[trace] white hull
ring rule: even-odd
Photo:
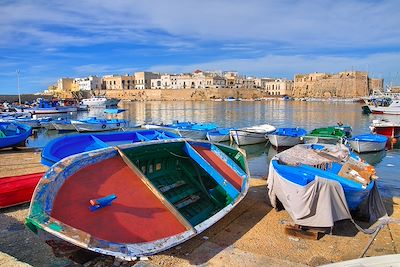
[[[208,132],[206,136],[209,141],[214,142],[223,142],[230,141],[230,134],[222,135],[210,135]]]
[[[115,122],[109,123],[111,122],[103,123],[89,123],[78,121],[71,121],[71,123],[75,128],[78,132],[94,132],[107,131],[120,129],[127,126],[127,122]]]
[[[56,130],[61,131],[76,131],[75,127],[70,123],[69,124],[65,123],[52,123],[52,124]]]
[[[21,109],[22,112],[28,112],[32,114],[33,115],[56,114],[60,114],[73,112],[77,112],[77,108],[75,107],[59,107],[57,108],[52,108],[34,109],[36,108]]]
[[[359,153],[369,152],[378,151],[384,150],[386,146],[386,142],[370,142],[355,140],[350,140],[349,143],[353,150],[354,150]]]
[[[248,132],[241,130],[231,130],[230,133],[232,137],[238,145],[245,145],[261,143],[266,142],[267,140],[265,137],[265,133],[258,133]]]
[[[382,107],[368,106],[372,113],[381,114],[399,115],[400,115],[400,107]]]
[[[82,101],[82,105],[85,105],[89,107],[97,107],[112,106],[116,106],[119,102],[121,100],[112,98],[113,99],[101,98],[97,98],[93,97],[95,98],[83,99]]]
[[[202,140],[206,139],[206,137],[207,131],[188,130],[185,129],[175,129],[182,137],[186,138]]]
[[[301,137],[284,136],[280,135],[271,134],[267,136],[271,144],[276,147],[289,147],[294,146],[298,144],[302,143],[302,141]]]

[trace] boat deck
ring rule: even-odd
[[[70,177],[61,188],[55,200],[51,215],[52,217],[73,227],[89,233],[97,238],[118,243],[134,243],[147,242],[175,235],[187,230],[181,223],[148,188],[141,180],[139,176],[131,170],[120,157],[115,157],[97,164],[91,165],[82,169]],[[110,206],[105,207],[93,212],[89,210],[89,200],[103,197],[114,193],[117,197]]]

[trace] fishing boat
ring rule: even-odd
[[[15,109],[19,112],[28,112],[32,114],[33,115],[54,114],[60,114],[65,113],[76,112],[77,111],[77,107],[69,106],[60,106],[60,104],[56,101],[49,101],[42,99],[38,99],[38,103],[37,106],[29,108],[19,107],[15,107]]]
[[[176,138],[179,138],[180,136],[167,131],[157,130],[140,130],[136,131],[89,134],[79,134],[63,136],[50,141],[44,148],[42,152],[42,157],[41,161],[43,165],[51,166],[66,157],[77,154],[98,149],[118,145],[130,143],[143,142],[153,140],[164,140]]]
[[[351,137],[352,133],[352,127],[349,125],[343,125],[342,123],[338,123],[338,125],[334,126],[330,126],[333,127],[336,129],[342,130],[345,134],[346,137]]]
[[[20,124],[12,122],[0,122],[0,148],[13,147],[17,146],[20,144],[25,142],[28,137],[32,134],[32,129],[29,125]]]
[[[230,132],[231,128],[220,128],[222,129],[218,129],[210,131],[207,132],[206,137],[209,141],[214,142],[225,142],[230,140]]]
[[[79,132],[92,132],[107,131],[120,129],[128,126],[128,122],[127,120],[119,119],[99,119],[95,117],[79,120],[71,120],[71,123],[75,129]]]
[[[372,98],[364,99],[366,105],[364,106],[363,107],[363,111],[367,113],[370,111],[370,113],[377,114],[379,114],[400,115],[400,99],[393,99],[389,97],[383,97],[379,98]]]
[[[245,196],[249,187],[249,179],[248,170],[244,154],[239,150],[219,144],[181,139],[172,139],[130,144],[105,148],[68,157],[53,165],[40,181],[35,190],[26,222],[27,226],[41,238],[74,245],[88,250],[129,260],[133,260],[140,256],[155,254],[177,245],[199,234],[217,222],[233,209]]]
[[[317,143],[332,144],[343,143],[344,140],[346,136],[345,132],[335,127],[326,127],[324,128],[317,128],[313,130],[308,134],[303,137],[305,143]]]
[[[267,141],[266,136],[267,135],[275,131],[277,129],[273,126],[268,124],[262,124],[264,125],[259,125],[255,126],[236,129],[230,131],[230,134],[234,141],[239,145],[246,145],[253,144],[262,143]]]
[[[302,137],[306,135],[307,133],[306,129],[300,128],[279,128],[274,132],[272,133],[267,135],[268,138],[272,145],[276,147],[288,147],[293,146],[299,144],[303,142]]]
[[[335,221],[351,218],[350,212],[360,211],[360,205],[367,202],[371,191],[376,189],[375,182],[376,177],[374,168],[369,164],[362,162],[360,158],[351,152],[342,144],[333,145],[327,144],[300,144],[278,154],[271,160],[268,178],[269,197],[273,206],[277,207],[278,199],[297,225],[316,227],[332,227]]]
[[[44,171],[40,173],[36,173],[9,177],[4,177],[0,178],[0,209],[9,207],[25,203],[30,202],[33,193],[36,186],[40,179],[44,175]]]
[[[109,98],[98,96],[93,96],[90,98],[84,99],[81,101],[81,105],[84,105],[89,107],[102,107],[117,106],[120,100],[115,98]]]
[[[354,150],[359,153],[378,151],[384,150],[386,146],[387,140],[388,142],[388,137],[382,135],[368,134],[365,134],[361,135],[357,135],[349,139],[348,138],[348,142],[352,148]]]
[[[150,129],[164,129],[169,131],[173,131],[185,138],[196,139],[202,140],[206,138],[207,132],[217,129],[217,125],[213,123],[205,123],[185,122],[175,122],[171,124],[146,124],[142,126],[143,128]]]
[[[380,119],[382,120],[373,120],[373,121],[369,128],[371,129],[372,133],[373,133],[386,136],[390,138],[396,138],[400,137],[400,122],[391,121],[384,119]]]

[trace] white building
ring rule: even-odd
[[[266,87],[265,88],[269,95],[273,95],[282,96],[286,95],[291,96],[292,94],[294,83],[293,81],[284,79],[275,79],[275,80],[267,82],[265,83]]]
[[[80,78],[75,78],[73,82],[79,85],[79,90],[84,91],[94,90],[98,90],[101,89],[102,81],[100,77],[94,76],[88,76],[90,77]]]

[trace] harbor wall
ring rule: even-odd
[[[180,100],[206,100],[232,97],[246,99],[254,99],[264,97],[269,97],[268,93],[259,89],[248,89],[240,88],[242,89],[224,88],[208,88],[206,89],[151,89],[139,90],[135,89],[131,90],[108,90],[105,92],[107,97],[113,97],[118,98],[124,100],[133,100],[137,101],[152,100],[163,100],[167,101]]]

